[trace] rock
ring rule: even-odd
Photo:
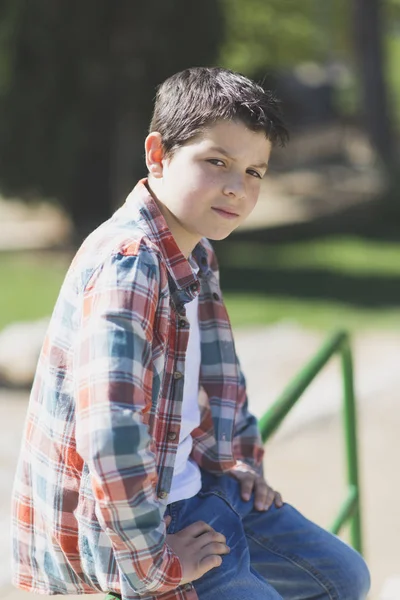
[[[41,348],[49,322],[49,318],[45,318],[34,322],[22,322],[14,323],[8,326],[0,332],[0,384],[16,387],[27,387],[32,384]]]

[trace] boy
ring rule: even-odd
[[[220,291],[216,259],[208,239],[223,239],[245,220],[257,202],[261,180],[266,171],[272,144],[287,137],[274,99],[259,86],[240,75],[220,68],[192,68],[172,76],[158,90],[153,118],[145,145],[148,178],[139,182],[123,206],[85,240],[72,263],[60,293],[40,357],[35,378],[13,496],[14,585],[26,590],[48,594],[79,594],[106,591],[127,599],[246,600],[308,599],[357,600],[365,598],[369,587],[368,571],[361,557],[341,541],[306,520],[265,483],[261,471],[263,452],[254,418],[248,412],[244,379],[236,357],[231,329]]]

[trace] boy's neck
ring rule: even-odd
[[[156,203],[160,211],[164,217],[169,228],[180,250],[187,260],[194,248],[200,240],[202,238],[195,238],[194,236],[190,236],[183,228],[179,221],[161,200],[161,191],[158,184],[159,180],[154,179],[149,174],[146,185],[149,192]]]

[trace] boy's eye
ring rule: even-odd
[[[220,159],[209,159],[208,162],[217,166],[225,166],[225,162]]]
[[[246,171],[254,177],[261,179],[262,177],[262,175],[256,171],[252,169],[248,169],[250,170]]]

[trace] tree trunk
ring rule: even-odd
[[[364,127],[388,177],[389,186],[396,174],[396,166],[395,145],[388,104],[387,89],[385,84],[382,15],[382,0],[353,0],[353,25],[355,49],[360,75],[361,84]]]

